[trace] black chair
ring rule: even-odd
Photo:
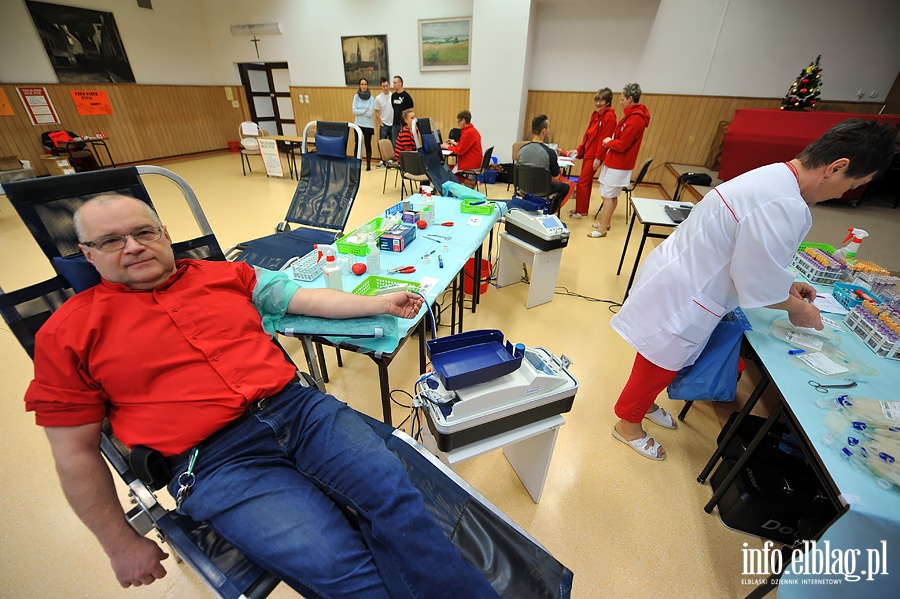
[[[456,172],[459,174],[470,176],[474,176],[476,182],[475,189],[478,190],[478,176],[482,176],[485,171],[489,169],[491,162],[492,154],[494,147],[492,146],[487,149],[484,153],[481,167],[477,169],[469,169]],[[485,195],[486,193],[486,185],[485,187]]]
[[[41,142],[45,150],[52,155],[67,158],[75,171],[76,172],[82,172],[99,170],[100,166],[93,154],[85,142],[75,141],[65,141],[57,143],[50,134],[63,133],[67,134],[71,138],[79,137],[73,131],[53,131],[51,132],[45,132],[41,134]]]
[[[420,185],[429,183],[429,179],[426,174],[424,165],[417,152],[406,151],[400,153],[401,191],[400,199],[402,200],[406,194],[406,182],[410,181],[410,189],[409,194],[415,193],[414,182]]]
[[[626,222],[630,218],[631,202],[631,195],[634,190],[643,180],[654,158],[650,158],[644,163],[639,172],[637,177],[630,187],[623,188],[626,194]],[[594,219],[595,221],[597,219],[602,209],[602,202],[595,214]]]
[[[361,171],[362,134],[356,124],[314,121],[307,124],[303,132],[303,154],[297,188],[284,220],[276,226],[274,234],[238,244],[227,250],[226,255],[229,260],[238,260],[272,270],[286,269],[293,261],[306,255],[318,244],[331,244],[342,235],[358,191]],[[351,128],[358,132],[356,157],[347,157],[346,152]],[[311,127],[315,127],[315,152],[309,150],[307,136]],[[292,230],[291,224],[301,226]]]
[[[114,191],[129,195],[152,205],[140,177],[160,174],[180,186],[202,235],[173,245],[178,257],[222,259],[221,249],[193,192],[180,177],[160,167],[138,166],[71,175],[64,179],[52,177],[3,184],[7,196],[60,276],[13,291],[0,291],[0,313],[28,355],[34,357],[34,336],[42,324],[75,292],[92,285],[89,270],[98,281],[99,277],[91,264],[77,258],[77,240],[71,218],[75,209],[91,195]],[[360,415],[402,462],[414,485],[421,493],[427,510],[467,561],[481,570],[501,597],[566,599],[570,596],[573,574],[525,532],[452,471],[402,431]],[[134,505],[127,514],[129,523],[142,536],[155,528],[161,538],[208,587],[214,596],[226,599],[255,599],[267,596],[280,580],[248,559],[206,525],[170,511],[158,502],[153,492],[162,485],[149,486],[140,480],[129,465],[129,452],[114,436],[107,425],[102,430],[100,451],[129,488]],[[314,383],[304,374],[302,382],[309,385]]]
[[[552,181],[552,176],[549,170],[538,167],[516,164],[513,171],[513,175],[514,195],[522,197],[526,194],[532,194],[546,199],[550,199],[553,192]],[[548,213],[559,213],[561,206],[561,198],[551,200]]]

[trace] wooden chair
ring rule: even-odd
[[[390,170],[395,170],[395,180],[394,187],[396,187],[397,178],[401,171],[400,166],[394,159],[394,149],[391,140],[386,138],[378,140],[378,147],[382,162],[385,170],[385,174],[383,186],[383,195],[386,191],[386,181]]]

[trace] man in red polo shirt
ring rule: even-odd
[[[302,289],[286,275],[252,268],[248,264],[174,259],[168,233],[150,206],[132,198],[108,194],[85,203],[74,216],[81,251],[101,274],[101,283],[74,296],[52,315],[35,337],[35,377],[25,394],[26,407],[46,431],[64,492],[75,511],[100,542],[122,587],[147,585],[167,574],[160,561],[168,556],[151,540],[137,535],[126,522],[109,471],[98,451],[102,418],[108,418],[116,435],[128,446],[145,445],[168,457],[177,476],[168,484],[173,497],[180,492],[179,479],[191,455],[194,479],[177,511],[208,523],[224,538],[304,595],[361,596],[429,595],[435,587],[446,597],[465,596],[474,585],[478,596],[496,596],[483,576],[464,560],[425,511],[423,502],[397,459],[354,411],[334,398],[295,382],[296,372],[263,329],[262,321],[293,313],[337,319],[385,313],[412,319],[423,305],[420,297],[404,292],[381,297],[363,297],[327,289]],[[350,506],[360,515],[360,531],[350,526],[340,507]]]

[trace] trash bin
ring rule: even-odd
[[[236,153],[240,151],[241,149],[241,145],[239,141],[228,141],[228,147],[230,151]]]
[[[486,170],[483,174],[483,182],[486,184],[496,184],[497,182],[498,172],[495,170]]]
[[[475,258],[470,258],[466,263],[464,269],[464,283],[463,288],[465,294],[473,295],[474,287],[473,280],[474,282]],[[486,293],[491,276],[491,263],[487,260],[483,259],[481,262],[481,277],[479,294],[483,295]]]

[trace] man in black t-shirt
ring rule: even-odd
[[[392,143],[396,145],[397,138],[403,125],[402,116],[403,111],[414,107],[413,100],[409,93],[404,90],[403,85],[403,80],[401,76],[393,76],[393,85],[394,91],[391,95],[391,102],[394,112],[394,116],[391,133]]]

